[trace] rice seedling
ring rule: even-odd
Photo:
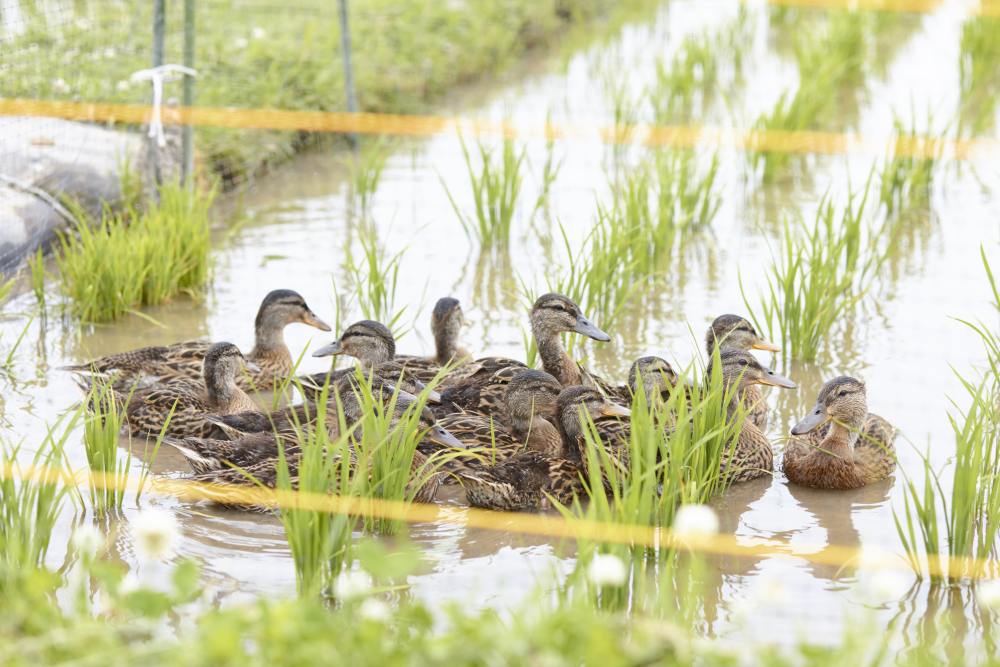
[[[538,188],[539,194],[530,218],[534,220],[536,213],[541,209],[548,206],[550,197],[551,189],[565,160],[565,156],[556,162],[554,158],[554,149],[555,141],[553,136],[550,133],[546,142],[546,152],[547,158],[543,169],[541,183]]]
[[[5,279],[0,273],[0,307],[4,304],[16,281],[16,278]]]
[[[296,506],[294,499],[291,505],[284,506],[280,514],[295,566],[297,588],[300,598],[315,597],[329,592],[336,577],[351,561],[351,549],[357,516],[349,513],[329,513]],[[355,497],[359,495],[358,482],[364,475],[352,476],[352,455],[349,444],[350,438],[336,394],[339,426],[338,436],[333,438],[327,424],[328,414],[329,387],[324,387],[317,401],[317,419],[314,429],[295,424],[296,436],[302,444],[302,454],[298,457],[296,476],[293,481],[283,444],[279,443],[279,459],[276,488],[285,492],[298,491],[303,494],[327,494],[332,490],[342,497]]]
[[[880,243],[880,234],[871,230],[866,234],[862,224],[871,182],[870,178],[858,201],[858,194],[852,192],[844,209],[839,213],[828,195],[824,196],[812,227],[802,221],[796,234],[785,217],[783,223],[784,232],[780,259],[772,261],[767,278],[767,291],[761,290],[759,311],[752,306],[740,281],[744,301],[757,327],[768,331],[768,335],[782,340],[784,348],[796,359],[810,360],[815,358],[824,338],[834,324],[861,299],[887,257],[890,243]]]
[[[523,177],[522,170],[526,152],[525,147],[518,150],[512,137],[504,137],[499,160],[494,159],[494,149],[489,148],[482,142],[477,143],[482,168],[477,172],[473,166],[471,157],[464,138],[460,138],[466,165],[472,187],[475,209],[474,217],[466,214],[460,209],[443,178],[438,176],[467,236],[484,248],[506,247],[509,241],[511,226],[516,209]]]
[[[577,504],[573,509],[557,506],[567,519],[639,526],[670,528],[680,505],[703,504],[717,492],[724,490],[726,482],[720,475],[729,443],[739,437],[745,412],[742,408],[730,417],[727,407],[734,388],[726,390],[721,373],[705,370],[699,372],[693,362],[681,376],[693,376],[694,383],[687,387],[682,381],[671,390],[666,401],[648,400],[641,385],[633,402],[628,445],[624,453],[612,454],[602,445],[592,421],[587,421],[585,453],[587,473],[585,481],[590,498],[585,511]],[[609,554],[631,565],[630,574],[616,585],[601,587],[595,599],[601,608],[619,610],[653,608],[663,603],[657,581],[663,584],[674,571],[677,549],[666,544],[656,548],[580,540],[580,571],[586,570],[594,558]],[[717,351],[713,366],[719,368]]]
[[[363,212],[369,211],[371,202],[379,183],[382,172],[389,155],[389,151],[385,144],[384,136],[380,135],[375,141],[367,143],[360,152],[356,151],[352,152],[350,159],[351,181],[354,194]]]
[[[346,247],[346,268],[351,277],[354,287],[353,300],[356,300],[366,319],[376,320],[385,324],[392,330],[399,321],[409,306],[394,311],[395,300],[404,249],[388,258],[385,246],[379,243],[374,226],[369,226],[359,229],[358,239],[362,252],[360,261],[356,259],[350,247]],[[404,334],[397,332],[397,338]]]
[[[45,282],[48,275],[45,270],[44,257],[41,247],[36,252],[36,253],[28,258],[28,262],[30,270],[29,279],[30,285],[40,307],[44,308],[46,300]]]
[[[6,593],[24,571],[36,570],[42,567],[50,545],[51,534],[67,497],[76,502],[75,487],[64,464],[66,443],[84,411],[82,407],[74,412],[63,414],[47,432],[45,439],[26,467],[18,460],[24,442],[12,447],[5,439],[0,441],[0,524],[4,527],[0,533],[0,591]]]
[[[91,504],[96,515],[101,516],[121,508],[131,463],[131,451],[123,461],[118,458],[118,441],[125,419],[124,406],[117,401],[110,383],[95,379],[86,400],[92,413],[85,422],[84,444],[90,471],[90,494]]]
[[[959,411],[957,416],[949,415],[956,443],[956,455],[951,463],[953,467],[950,500],[942,485],[943,471],[933,471],[928,456],[923,456],[923,490],[905,474],[904,521],[894,509],[896,526],[910,563],[919,578],[923,578],[926,564],[931,571],[931,579],[955,581],[963,577],[976,577],[984,570],[986,560],[995,554],[997,533],[1000,528],[1000,478],[996,475],[1000,465],[1000,414],[996,408],[1000,399],[1000,293],[985,253],[981,248],[982,261],[993,293],[996,319],[993,329],[980,321],[975,324],[965,321],[982,339],[988,360],[988,367],[978,382],[969,381],[955,371],[968,395],[969,406],[964,412],[953,403]]]
[[[961,31],[959,63],[962,110],[960,117],[962,125],[968,128],[968,134],[973,137],[980,136],[993,125],[998,102],[1000,98],[1000,78],[996,70],[996,64],[1000,58],[1000,18],[988,15],[972,15],[963,22]],[[959,127],[959,136],[963,134],[963,127]]]
[[[933,119],[928,113],[927,132],[918,133],[914,116],[908,129],[897,115],[894,124],[897,147],[901,144],[920,149],[928,149],[934,157],[927,158],[891,155],[887,156],[879,175],[881,184],[880,201],[886,207],[887,215],[901,217],[907,214],[928,210],[930,206],[930,198],[934,175],[943,151],[943,132],[936,138],[922,139],[930,134]]]
[[[113,214],[107,213],[101,223],[90,222],[78,206],[75,211],[80,222],[73,233],[61,233],[56,259],[65,307],[75,316],[84,321],[100,321],[114,318],[145,305],[160,303],[183,291],[194,292],[206,282],[210,273],[208,209],[214,196],[214,190],[202,196],[195,195],[182,187],[175,185],[161,187],[159,203],[140,214],[132,210]]]
[[[0,363],[0,367],[8,373],[12,372],[18,350],[25,336],[29,330],[34,319],[41,308],[37,307],[29,318],[15,342],[8,352],[2,363]],[[3,331],[0,331],[0,341],[3,336]]]

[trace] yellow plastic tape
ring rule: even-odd
[[[637,545],[654,548],[675,547],[709,554],[763,558],[787,558],[840,567],[849,566],[912,572],[905,555],[893,552],[835,545],[795,544],[786,541],[740,536],[683,534],[666,529],[530,514],[481,510],[470,508],[459,511],[434,505],[375,499],[347,498],[332,495],[264,489],[257,487],[236,488],[172,479],[161,482],[174,496],[195,500],[223,501],[230,504],[266,505],[280,508],[343,514],[418,523],[443,523],[483,529],[567,539]],[[80,486],[93,483],[95,487],[134,491],[140,486],[132,480],[121,486],[113,474],[92,473],[89,469],[69,470],[6,464],[0,471],[4,478],[62,483]],[[924,569],[931,577],[959,573],[972,580],[1000,576],[997,560],[944,557],[923,558]]]
[[[346,133],[400,135],[426,137],[438,135],[486,136],[587,141],[681,148],[726,148],[767,152],[839,155],[888,155],[926,159],[979,160],[1000,153],[1000,142],[992,139],[947,139],[924,137],[878,137],[828,132],[800,131],[745,131],[700,127],[635,125],[626,127],[578,123],[553,124],[524,122],[509,122],[428,116],[200,107],[168,107],[163,109],[163,124],[259,129]],[[19,99],[0,99],[0,116],[48,117],[91,122],[141,124],[148,122],[152,110],[151,106]]]

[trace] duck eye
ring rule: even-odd
[[[743,366],[747,366],[748,362],[746,360],[742,359],[738,362]]]
[[[563,312],[566,312],[566,309],[561,305],[555,304],[557,305],[550,306],[552,309]]]
[[[848,392],[845,390],[841,390],[838,395],[842,397],[847,395]]]

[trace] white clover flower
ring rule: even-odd
[[[71,539],[71,547],[82,555],[92,556],[100,550],[102,551],[106,545],[107,541],[105,535],[98,529],[91,525],[85,525],[77,528],[73,533]]]
[[[243,49],[247,47],[249,43],[247,39],[241,37],[234,40],[234,46],[239,49]]]
[[[976,596],[977,600],[982,607],[991,611],[996,611],[1000,610],[1000,580],[984,580],[979,583],[976,588]]]
[[[116,85],[116,89],[121,92],[129,90],[131,86],[127,80],[119,80]]]
[[[72,90],[65,80],[61,78],[57,78],[51,81],[53,89],[56,93],[63,94],[68,94]]]
[[[695,535],[716,535],[719,531],[719,523],[718,516],[712,508],[706,505],[699,504],[683,505],[676,513],[672,530],[680,534]]]
[[[376,622],[386,622],[390,620],[392,615],[392,611],[389,605],[383,601],[373,597],[369,597],[362,602],[358,608],[358,615],[365,619]]]
[[[136,519],[132,522],[132,533],[138,553],[143,556],[150,559],[160,559],[173,551],[180,539],[180,531],[178,522],[174,515],[164,510],[147,508],[141,511]]]
[[[263,28],[259,27],[254,27],[251,31],[251,38],[257,40],[265,38],[267,33]]]
[[[370,588],[370,584],[368,575],[360,571],[348,571],[340,574],[334,582],[333,587],[334,596],[339,599],[345,600],[362,596],[366,594]]]
[[[587,578],[593,583],[599,586],[621,586],[625,584],[629,575],[625,564],[619,557],[612,554],[596,554],[587,568]]]
[[[119,595],[126,596],[139,590],[140,590],[141,586],[139,579],[133,572],[128,572],[118,585],[117,591]]]

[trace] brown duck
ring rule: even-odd
[[[730,483],[741,482],[757,478],[773,472],[773,452],[770,442],[746,413],[746,408],[741,409],[746,391],[754,385],[766,385],[792,389],[797,387],[794,383],[761,364],[750,352],[740,349],[725,349],[720,351],[720,361],[724,386],[731,397],[727,410],[727,423],[739,418],[741,412],[744,416],[737,440],[728,444],[724,452],[720,471],[720,475]]]
[[[87,374],[95,373],[107,378],[114,377],[114,388],[126,392],[137,382],[141,380],[140,388],[155,384],[164,385],[174,383],[197,386],[201,373],[203,360],[212,346],[210,342],[202,340],[190,340],[166,346],[147,347],[102,357],[85,364],[64,367],[60,369]],[[288,375],[294,362],[283,338],[283,328],[292,323],[304,323],[327,332],[331,328],[312,312],[301,295],[291,290],[282,289],[270,292],[262,302],[255,320],[255,344],[247,358],[258,370],[248,374],[249,380],[241,372],[236,379],[237,386],[245,390],[251,390],[250,379],[258,390],[273,389],[277,378]]]
[[[298,489],[298,468],[302,452],[300,440],[295,435],[279,436],[273,433],[254,433],[233,441],[209,441],[194,439],[176,439],[164,440],[187,457],[198,474],[191,477],[191,481],[208,484],[207,493],[223,505],[236,506],[253,511],[266,511],[274,509],[270,506],[233,502],[232,493],[234,489],[253,489],[261,485],[270,489],[276,488],[280,463],[278,456],[278,438],[281,437],[293,489]],[[393,405],[393,418],[389,428],[394,428],[415,399],[412,395],[397,391],[394,386],[380,378],[372,377],[371,388],[373,400],[385,407]],[[416,502],[432,502],[439,484],[439,475],[435,472],[428,474],[427,465],[437,465],[422,452],[416,451],[410,468],[411,484],[415,481],[421,482],[412,499]],[[351,427],[358,423],[364,414],[363,402],[359,399],[366,386],[355,376],[347,376],[337,386],[343,408],[346,426]],[[425,439],[447,447],[461,447],[461,443],[433,421],[433,415],[425,408],[421,415],[420,426],[426,430]],[[332,423],[330,436],[333,440],[339,436],[337,423]],[[351,453],[351,468],[357,467],[357,459],[352,446]],[[394,394],[398,397],[394,405],[391,401]],[[239,469],[232,468],[228,464],[237,465]]]
[[[472,507],[502,511],[519,511],[544,506],[549,495],[564,504],[571,503],[576,496],[585,493],[578,465],[566,459],[531,450],[523,450],[511,458],[494,465],[482,465],[463,468],[456,473],[465,489],[467,501]]]
[[[709,364],[711,365],[716,344],[721,350],[728,349],[750,350],[757,349],[780,353],[780,348],[762,338],[749,321],[736,315],[727,314],[717,317],[711,324],[706,335],[706,350]],[[744,405],[749,412],[749,420],[762,432],[766,430],[768,414],[766,401],[759,386],[753,385],[745,390],[742,400]]]
[[[250,411],[258,409],[251,399],[236,383],[236,378],[245,368],[256,373],[256,366],[245,359],[236,346],[227,342],[213,344],[204,359],[201,385],[198,389],[188,385],[157,387],[136,390],[130,394],[115,392],[115,399],[125,408],[126,420],[132,433],[158,435],[170,415],[170,420],[165,434],[174,437],[196,437],[225,438],[224,431],[207,419],[207,415]],[[80,386],[86,391],[89,387],[89,380]]]
[[[852,377],[840,376],[827,381],[821,389],[814,409],[790,431],[792,435],[802,437],[792,439],[785,448],[783,459],[783,471],[790,482],[800,485],[834,489],[852,489],[886,479],[895,468],[895,445],[896,429],[882,418],[867,411],[866,384]],[[816,442],[816,435],[821,429],[825,434],[821,441]]]

